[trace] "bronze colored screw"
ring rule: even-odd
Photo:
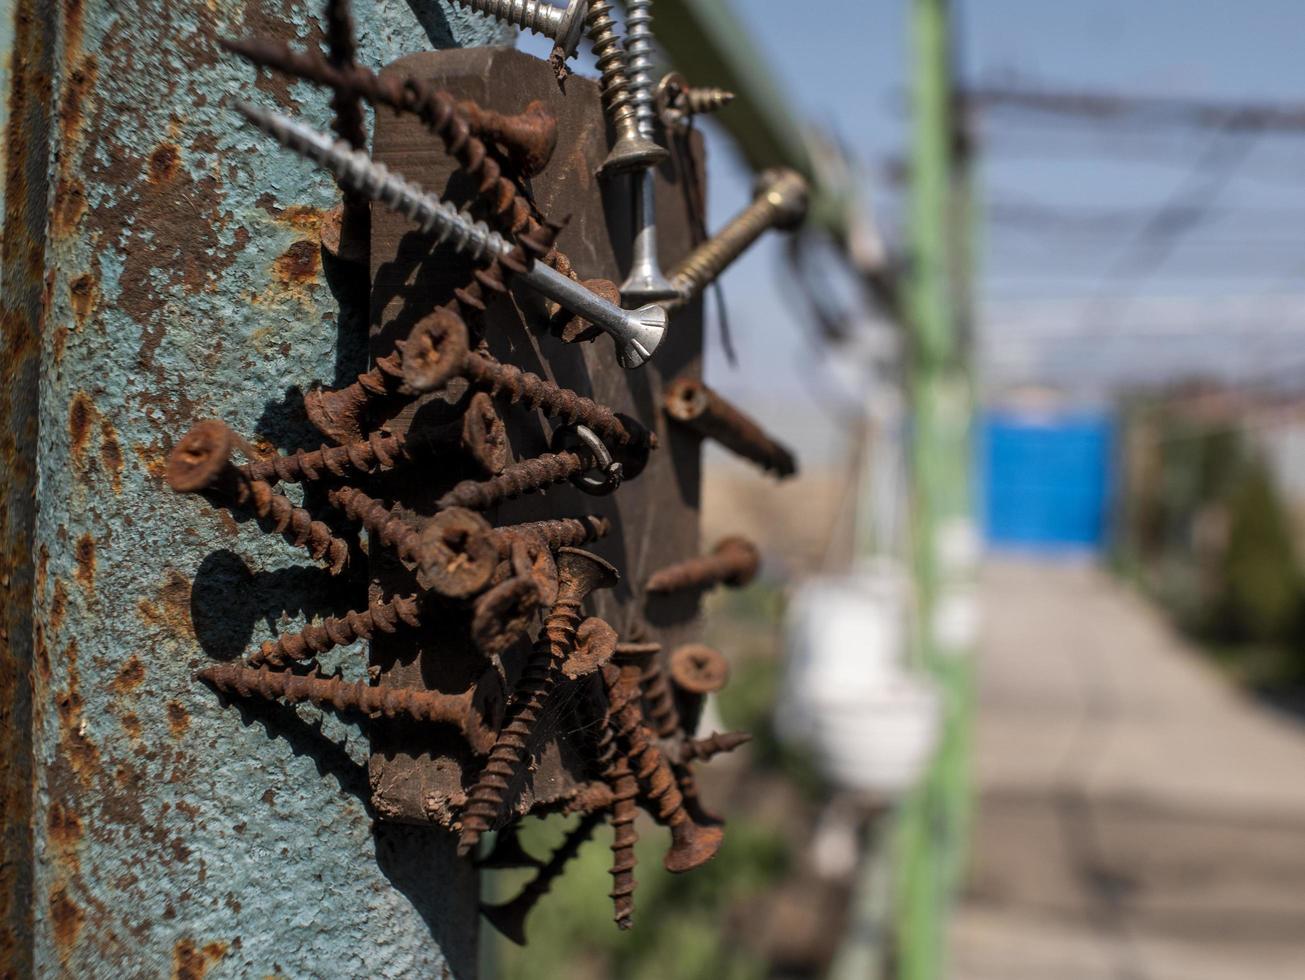
[[[373,686],[363,681],[349,683],[338,677],[328,678],[233,664],[223,664],[208,667],[198,672],[197,677],[222,692],[271,700],[283,700],[292,704],[308,701],[319,707],[388,718],[456,725],[463,731],[474,751],[483,755],[494,741],[494,718],[483,718],[475,705],[477,686],[457,695],[399,687]]]
[[[720,584],[732,587],[741,587],[751,582],[759,568],[760,557],[755,545],[740,536],[732,536],[721,540],[709,555],[686,559],[658,570],[648,580],[645,587],[648,592],[664,593],[694,589],[705,589]]]
[[[664,410],[671,419],[689,428],[702,437],[714,439],[732,452],[755,463],[782,479],[797,472],[796,460],[788,449],[768,435],[755,421],[702,382],[694,379],[680,379],[669,385],[664,394]]]
[[[685,644],[672,652],[670,659],[671,678],[678,687],[691,694],[701,696],[721,690],[728,681],[729,673],[728,660],[718,651],[701,643]]]
[[[370,640],[376,631],[388,634],[396,632],[400,623],[412,627],[420,626],[421,604],[416,596],[403,596],[382,602],[372,602],[365,611],[348,611],[343,617],[327,617],[319,623],[312,623],[297,633],[283,633],[274,640],[266,642],[246,660],[250,666],[270,665],[283,668],[288,662],[310,659],[338,646],[345,646],[359,639]]]
[[[520,176],[526,178],[537,175],[545,169],[555,151],[557,139],[557,119],[538,100],[530,102],[520,114],[508,115],[484,108],[472,100],[462,100],[456,104],[471,129],[481,141],[497,143],[505,152]]]
[[[335,446],[324,446],[312,452],[297,451],[294,455],[281,455],[253,460],[241,468],[252,479],[264,480],[269,483],[317,481],[327,477],[342,478],[355,473],[370,473],[391,468],[433,454],[442,449],[463,450],[490,473],[500,472],[507,463],[507,439],[504,425],[488,395],[478,391],[470,400],[462,417],[445,425],[403,434],[384,435],[374,432],[364,439]]]
[[[498,657],[526,632],[540,606],[539,588],[530,577],[516,576],[490,588],[478,597],[475,603],[471,627],[472,638],[480,652],[487,657]]]
[[[579,606],[593,589],[612,587],[620,577],[611,565],[591,553],[573,548],[562,548],[558,558],[559,581],[557,598],[545,620],[541,634],[514,689],[508,718],[477,782],[469,794],[458,843],[458,853],[463,856],[470,851],[504,806],[510,784],[523,764],[531,734],[546,701],[556,685],[562,665],[573,648],[580,619]]]
[[[251,509],[265,530],[275,531],[296,546],[306,548],[312,557],[326,561],[331,574],[339,574],[349,561],[348,543],[335,536],[327,525],[313,519],[310,513],[276,492],[264,481],[250,479],[230,459],[237,438],[228,426],[218,420],[207,420],[196,424],[175,446],[169,456],[166,479],[174,491],[190,493],[211,492],[232,506]]]
[[[592,469],[596,462],[592,453],[583,449],[553,453],[544,453],[508,466],[498,475],[486,481],[463,480],[438,499],[436,506],[441,509],[460,507],[475,510],[489,509],[504,501],[569,480]]]
[[[719,233],[696,248],[671,272],[670,279],[679,296],[663,304],[670,310],[681,307],[695,298],[769,228],[788,229],[796,228],[805,217],[807,206],[807,186],[805,180],[793,170],[775,169],[763,172],[758,178],[753,202],[732,219]]]
[[[646,726],[638,702],[639,683],[651,654],[644,652],[637,653],[627,648],[617,660],[620,692],[633,691],[635,696],[622,699],[613,696],[613,717],[618,736],[628,745],[631,759],[637,764],[636,778],[645,786],[649,801],[655,808],[655,816],[669,827],[672,835],[672,844],[662,861],[668,871],[680,873],[701,865],[713,857],[721,844],[723,833],[719,827],[698,825],[688,813],[671,767]]]
[[[676,761],[683,764],[693,761],[708,761],[716,755],[730,752],[751,740],[752,736],[745,732],[735,732],[719,733],[713,732],[710,736],[703,738],[687,738],[679,741],[669,753]]]
[[[511,365],[502,363],[487,354],[470,350],[467,327],[455,313],[441,308],[419,321],[414,327],[408,339],[400,342],[405,380],[415,391],[437,390],[454,377],[461,376],[474,386],[506,398],[512,403],[522,402],[570,425],[583,424],[598,434],[619,444],[653,445],[654,441],[646,430],[632,419],[619,417],[608,407]]]
[[[714,113],[726,107],[735,99],[735,93],[719,88],[690,86],[681,73],[673,72],[662,77],[655,90],[654,101],[663,120],[668,126],[686,124],[692,116]]]
[[[550,857],[548,861],[511,901],[497,905],[482,905],[480,911],[502,935],[521,946],[526,945],[525,924],[527,916],[542,896],[548,892],[554,882],[603,820],[603,813],[586,813]]]
[[[565,518],[528,522],[501,527],[494,530],[494,538],[502,554],[509,546],[514,535],[534,535],[543,540],[549,549],[556,551],[565,547],[577,547],[603,537],[609,533],[611,525],[608,519],[595,515],[588,515],[582,518]]]

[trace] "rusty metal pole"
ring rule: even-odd
[[[341,270],[319,245],[319,219],[338,200],[336,189],[239,123],[230,105],[241,96],[328,127],[330,95],[265,77],[220,50],[215,39],[258,29],[311,45],[320,37],[321,6],[292,0],[79,0],[0,1],[4,109],[3,250],[0,254],[0,802],[5,856],[0,874],[0,975],[177,975],[474,974],[477,878],[431,831],[376,823],[367,809],[366,740],[355,727],[305,707],[245,709],[241,726],[191,673],[260,641],[329,605],[330,585],[280,541],[165,490],[162,470],[172,440],[202,416],[216,415],[282,452],[305,446],[300,392],[365,368],[366,311],[339,311],[327,280]],[[430,0],[358,5],[359,60],[375,68],[408,51],[498,40],[489,22]],[[363,658],[348,650],[337,662],[356,672]]]

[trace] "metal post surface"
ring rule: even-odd
[[[292,0],[11,0],[0,4],[5,61],[4,219],[0,295],[4,351],[0,417],[2,619],[0,625],[0,706],[5,853],[0,886],[0,972],[19,975],[362,976],[474,975],[476,880],[438,834],[414,828],[374,824],[367,809],[366,740],[357,727],[310,711],[227,708],[191,674],[214,657],[228,657],[336,601],[327,578],[281,542],[165,487],[161,474],[170,444],[200,417],[219,416],[264,445],[286,450],[314,441],[300,421],[301,391],[358,370],[366,341],[366,313],[340,316],[318,241],[318,219],[337,199],[333,186],[240,122],[230,104],[244,96],[326,126],[329,95],[256,72],[218,49],[216,38],[261,33],[317,44],[320,6]],[[356,4],[361,60],[375,67],[413,50],[496,40],[497,27],[432,0]],[[355,649],[340,656],[347,673],[359,670],[365,658]]]

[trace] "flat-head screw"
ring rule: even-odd
[[[351,611],[340,617],[326,617],[319,623],[311,623],[299,632],[281,634],[274,640],[263,643],[260,649],[249,656],[247,662],[252,666],[269,665],[283,667],[289,662],[310,659],[339,646],[346,646],[360,639],[370,640],[376,632],[391,634],[402,624],[413,628],[421,624],[421,605],[417,596],[400,596],[389,600],[372,602],[366,610]]]
[[[656,571],[649,578],[645,587],[648,592],[659,593],[709,588],[721,584],[733,587],[745,586],[754,578],[760,566],[760,556],[756,546],[745,538],[738,536],[730,536],[720,541],[709,555],[686,559]]]
[[[241,102],[236,107],[254,124],[293,151],[324,166],[344,185],[410,219],[439,244],[445,244],[480,265],[500,264],[539,293],[595,324],[613,337],[619,364],[630,369],[645,364],[665,337],[667,310],[652,304],[628,311],[618,308],[545,263],[535,261],[482,222],[474,221],[446,202],[372,161],[367,155],[282,115]],[[538,243],[534,251],[544,256],[552,241]],[[520,245],[528,244],[527,236],[519,236]]]
[[[782,480],[797,473],[797,462],[792,452],[764,431],[758,423],[701,381],[685,378],[673,382],[664,393],[663,407],[666,414],[674,421],[703,437],[713,439],[732,452],[755,463]]]
[[[531,880],[525,884],[519,894],[509,902],[497,905],[482,905],[480,911],[502,935],[521,946],[526,944],[525,924],[527,916],[542,896],[548,892],[554,882],[603,820],[603,812],[586,813]]]
[[[753,201],[712,238],[700,245],[677,265],[669,276],[679,298],[663,304],[674,310],[692,300],[769,228],[791,229],[800,224],[806,215],[808,193],[805,180],[793,170],[776,169],[763,172],[758,178]]]
[[[514,689],[506,722],[475,785],[470,792],[461,820],[458,854],[466,855],[496,818],[506,803],[509,787],[524,763],[532,732],[545,703],[555,687],[563,664],[573,649],[580,620],[579,607],[590,591],[615,585],[619,578],[616,569],[596,555],[576,548],[561,548],[558,554],[558,596],[545,620],[541,634]]]
[[[727,753],[751,741],[752,736],[745,732],[733,732],[719,733],[713,732],[710,736],[703,738],[686,738],[678,743],[674,752],[675,761],[683,764],[693,761],[707,761],[719,754]]]
[[[513,403],[521,402],[569,425],[582,424],[616,445],[642,447],[655,444],[651,434],[633,419],[618,415],[608,407],[478,351],[471,351],[467,326],[454,312],[441,308],[419,320],[406,340],[400,342],[405,376],[409,385],[418,392],[436,390],[455,377],[464,377],[470,384]]]
[[[574,55],[583,32],[588,5],[587,0],[570,0],[564,9],[536,0],[453,0],[459,5],[531,33],[544,36],[555,41],[552,60],[556,66]]]
[[[221,691],[241,696],[285,701],[292,704],[307,701],[321,707],[343,712],[349,711],[392,719],[404,718],[419,722],[451,724],[461,728],[474,752],[482,754],[493,744],[496,701],[482,705],[478,699],[479,684],[458,695],[399,687],[374,686],[364,681],[349,682],[337,677],[329,678],[234,664],[219,664],[198,671],[197,678]]]
[[[211,492],[230,505],[251,509],[264,529],[274,531],[296,546],[305,548],[313,558],[325,561],[331,574],[339,574],[347,565],[350,552],[348,543],[335,536],[328,526],[317,520],[304,508],[295,506],[288,498],[275,492],[267,482],[251,478],[232,462],[231,458],[236,442],[235,434],[222,421],[206,420],[194,425],[170,452],[165,480],[177,492]]]
[[[533,580],[524,576],[515,576],[490,588],[479,596],[474,603],[471,631],[473,641],[484,657],[498,657],[526,632],[540,606],[539,589]]]
[[[557,139],[557,119],[538,101],[531,102],[520,114],[507,114],[484,108],[472,100],[462,100],[457,105],[472,130],[482,140],[492,142],[503,148],[519,175],[524,178],[535,176],[544,170],[555,151]]]
[[[672,652],[670,659],[670,671],[673,682],[681,689],[691,694],[700,696],[720,691],[728,681],[729,673],[728,661],[719,651],[703,644],[694,643],[681,646]]]
[[[600,617],[589,617],[578,625],[574,648],[561,667],[562,673],[570,680],[576,680],[594,673],[613,657],[618,647],[616,630]]]
[[[421,580],[427,586],[449,597],[467,597],[480,592],[489,582],[498,564],[499,553],[492,536],[492,528],[482,516],[462,508],[450,508],[435,515],[423,524],[415,554]]]
[[[608,0],[591,0],[586,23],[601,81],[602,99],[610,121],[616,131],[616,139],[600,170],[606,174],[655,165],[667,157],[667,151],[642,132],[639,125],[638,104],[630,81],[625,51],[617,31]]]

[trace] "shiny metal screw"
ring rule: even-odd
[[[667,151],[642,132],[639,124],[636,97],[630,81],[625,51],[618,35],[609,0],[591,0],[586,20],[586,28],[592,43],[597,66],[601,76],[602,99],[610,121],[616,131],[617,137],[599,172],[608,174],[654,165],[667,157]]]
[[[764,172],[758,177],[753,201],[712,238],[700,245],[673,270],[670,279],[679,296],[663,305],[673,310],[691,301],[769,228],[788,230],[797,227],[805,217],[808,200],[807,182],[794,170],[773,169]]]
[[[564,9],[538,0],[454,0],[458,5],[535,34],[544,36],[555,41],[552,58],[555,65],[573,56],[583,32],[589,5],[588,0],[570,0]]]
[[[323,166],[335,175],[340,183],[409,218],[440,244],[447,244],[480,265],[512,261],[515,247],[483,223],[468,218],[452,205],[376,163],[365,154],[282,115],[242,102],[236,106],[252,123],[291,150]],[[667,319],[666,310],[654,304],[627,311],[616,306],[541,261],[513,269],[515,276],[549,299],[609,333],[615,342],[618,362],[625,368],[636,368],[647,362],[664,338]]]

